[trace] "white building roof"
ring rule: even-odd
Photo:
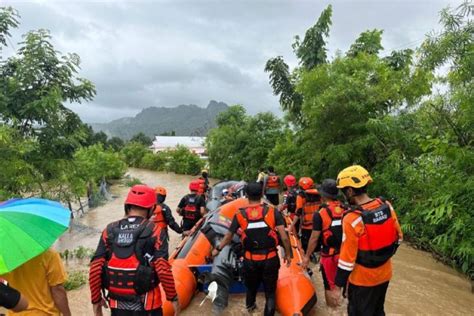
[[[152,148],[173,148],[177,146],[177,145],[181,145],[185,146],[189,148],[205,148],[205,137],[183,136],[155,136],[155,140],[153,142]]]

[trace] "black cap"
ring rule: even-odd
[[[338,190],[335,179],[324,179],[322,183],[318,188],[318,190],[323,197],[328,197],[333,199],[337,199],[338,194]]]
[[[258,199],[262,197],[263,190],[262,185],[261,183],[255,182],[251,182],[247,184],[245,191],[248,197],[252,199]]]

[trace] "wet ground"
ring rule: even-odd
[[[390,284],[386,301],[386,314],[391,315],[474,315],[474,295],[471,291],[471,283],[462,275],[433,259],[430,254],[405,246],[401,246],[394,259],[394,277]],[[69,232],[64,235],[57,243],[58,250],[72,249],[82,246],[95,249],[101,230],[105,228],[106,224],[123,216],[123,204],[128,188],[123,186],[114,186],[111,193],[117,197],[106,204],[90,211],[81,218],[76,219]],[[137,169],[130,169],[129,173],[133,177],[139,178],[143,183],[153,186],[160,184],[166,187],[168,191],[167,203],[174,211],[181,197],[187,193],[187,186],[192,177]],[[69,299],[73,315],[92,315],[88,287],[84,285],[81,289],[69,292]],[[317,266],[313,266],[314,274],[313,278],[319,302],[311,315],[345,315],[345,307],[332,309],[325,306],[322,281]],[[181,315],[196,315],[211,314],[211,303],[207,300],[201,308],[199,305],[205,294],[199,293],[190,305]],[[244,295],[236,295],[231,298],[226,315],[241,315],[246,314],[243,307]],[[170,230],[170,252],[181,238]],[[259,312],[253,315],[262,315],[264,301],[261,294],[258,299]],[[72,268],[77,269],[77,264]]]

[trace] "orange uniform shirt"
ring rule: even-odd
[[[350,273],[348,281],[352,284],[360,286],[375,286],[386,282],[390,280],[392,276],[392,264],[391,259],[379,267],[373,268],[365,267],[356,263],[359,239],[365,232],[365,228],[360,214],[352,212],[343,217],[343,236],[338,266],[338,272],[346,273]],[[398,233],[399,241],[403,240],[403,235],[395,212],[390,204],[386,202],[389,205],[394,222],[395,228]],[[375,199],[359,206],[368,211],[378,208],[381,204],[380,200]],[[338,286],[343,285],[338,282]],[[342,279],[338,277],[337,279]]]

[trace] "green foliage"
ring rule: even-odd
[[[117,137],[111,137],[107,142],[107,147],[112,149],[113,151],[118,152],[125,146],[125,143],[121,138]]]
[[[126,178],[124,182],[125,185],[129,187],[131,187],[135,185],[142,184],[141,180],[137,178],[133,177],[131,178]]]
[[[308,29],[302,42],[300,40],[299,36],[295,36],[295,41],[292,46],[301,67],[296,69],[291,74],[288,66],[281,56],[269,59],[266,64],[265,68],[265,72],[269,72],[270,84],[273,88],[274,94],[280,96],[280,104],[283,110],[287,112],[288,121],[298,124],[304,123],[301,114],[301,110],[303,99],[303,95],[294,89],[299,80],[300,71],[310,70],[317,66],[327,62],[327,51],[325,38],[329,35],[332,13],[332,7],[330,4],[321,14],[315,25]]]
[[[164,152],[160,152],[155,154],[150,151],[149,150],[142,158],[140,163],[140,167],[146,169],[162,171],[166,169],[166,166],[170,158],[168,153]]]
[[[197,155],[189,151],[188,147],[182,146],[177,146],[177,148],[169,151],[165,152],[168,157],[168,162],[166,166],[166,171],[174,172],[180,174],[192,174],[190,175],[198,174],[204,166],[204,161]]]
[[[327,62],[327,51],[325,38],[329,36],[330,27],[332,23],[331,19],[332,15],[332,7],[330,4],[321,14],[315,25],[308,29],[306,32],[303,42],[300,42],[299,36],[295,36],[295,43],[292,45],[295,53],[298,58],[300,63],[306,70],[310,70],[319,65]]]
[[[64,288],[68,291],[74,290],[78,289],[87,283],[87,272],[85,271],[72,271],[68,273],[68,277],[65,283],[64,284]]]
[[[91,82],[78,76],[80,60],[76,54],[63,55],[55,49],[51,43],[51,37],[48,31],[42,29],[31,31],[24,35],[15,55],[0,62],[0,118],[2,125],[0,132],[0,153],[4,172],[0,178],[1,186],[0,194],[2,199],[18,196],[29,196],[33,195],[66,201],[85,193],[86,183],[83,170],[79,170],[73,159],[75,152],[89,141],[91,132],[81,121],[77,115],[64,106],[64,102],[79,102],[91,100],[95,94],[95,88]],[[12,8],[0,8],[0,46],[5,46],[9,41],[10,29],[18,26],[18,14]]]
[[[207,146],[209,157],[209,165],[212,172],[213,176],[220,178],[232,178],[253,179],[256,175],[254,171],[265,164],[269,152],[273,147],[282,129],[282,122],[270,113],[260,113],[253,117],[246,115],[245,109],[241,106],[237,105],[230,107],[228,111],[222,113],[218,116],[217,121],[218,127],[210,131],[207,140]]]
[[[383,48],[381,43],[382,39],[382,35],[383,31],[375,29],[373,30],[369,30],[364,32],[360,34],[359,38],[351,46],[347,54],[347,55],[351,57],[355,57],[361,53],[365,53],[371,55],[377,55]]]
[[[7,46],[7,38],[11,36],[10,29],[18,27],[19,24],[18,20],[19,16],[18,12],[11,7],[0,7],[0,52],[2,47],[3,46]]]
[[[126,172],[126,164],[121,159],[119,154],[110,150],[104,149],[102,144],[97,144],[92,146],[79,149],[74,156],[74,161],[78,169],[82,174],[82,178],[95,183],[102,179],[118,179]]]
[[[137,142],[129,142],[122,148],[121,153],[122,157],[124,161],[128,166],[135,167],[139,167],[141,166],[141,162],[143,158],[149,151],[149,150],[146,146],[141,143]]]
[[[295,90],[293,79],[289,71],[289,66],[284,61],[282,57],[278,56],[279,57],[272,58],[267,61],[265,68],[265,72],[269,72],[270,84],[273,88],[274,94],[280,96],[279,102],[283,110],[288,112],[291,116],[291,120],[298,121],[301,109],[302,96],[298,93]]]
[[[266,69],[270,74],[270,82],[292,126],[263,141],[260,133],[269,128],[248,124],[254,118],[246,116],[242,108],[236,108],[222,117],[217,129],[211,130],[208,139],[209,162],[214,176],[250,179],[262,165],[273,164],[280,173],[292,173],[299,177],[310,176],[319,181],[328,177],[335,178],[342,168],[357,163],[368,168],[375,181],[369,188],[371,196],[381,195],[393,201],[407,238],[419,247],[427,249],[473,278],[474,274],[474,162],[473,140],[474,126],[474,65],[473,22],[468,15],[472,13],[472,6],[466,1],[457,11],[443,10],[441,14],[442,30],[429,36],[418,49],[394,51],[384,57],[380,57],[382,29],[363,32],[345,54],[340,54],[330,61],[321,59],[311,65],[300,54],[304,46],[297,41],[295,50],[302,66],[292,73],[281,58],[269,59]],[[296,107],[293,98],[297,94],[301,101]],[[319,29],[315,26],[308,30],[307,36]],[[313,59],[318,49],[313,47]],[[323,42],[322,37],[313,37]]]
[[[178,146],[174,149],[156,153],[152,153],[147,147],[140,143],[134,142],[130,142],[122,149],[121,154],[123,159],[129,166],[143,168],[152,170],[174,172],[180,174],[197,174],[204,166],[204,161],[199,158],[199,156],[189,151],[188,147]]]
[[[132,137],[130,140],[130,142],[136,142],[141,144],[145,146],[151,146],[152,144],[152,139],[148,136],[146,135],[142,132],[140,132]]]

